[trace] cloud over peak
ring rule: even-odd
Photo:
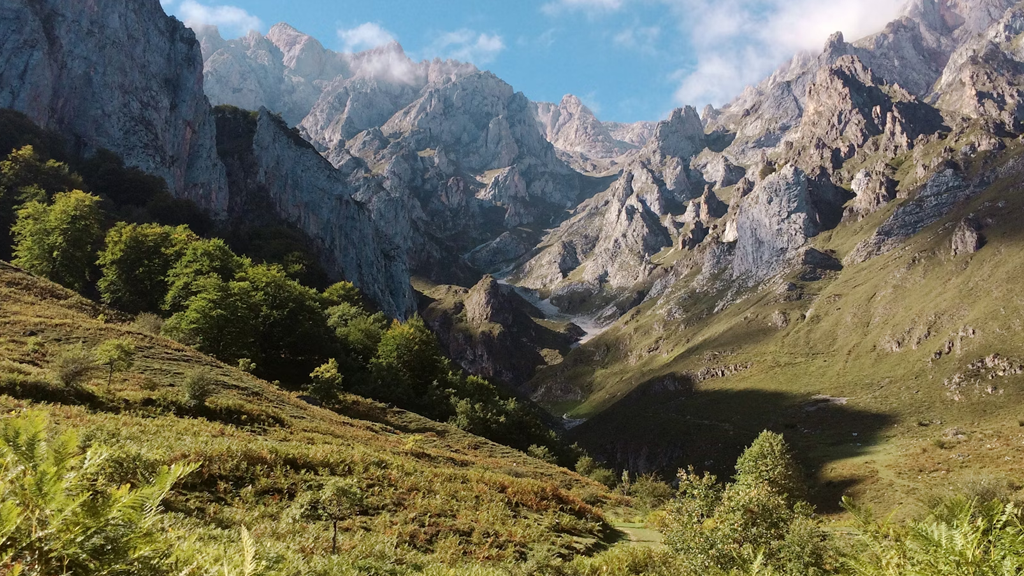
[[[226,37],[241,36],[252,30],[260,30],[264,27],[261,20],[240,7],[228,5],[205,5],[195,0],[183,0],[176,10],[186,25],[210,25],[217,26]],[[165,8],[170,7],[174,4],[174,0],[162,0],[161,3]]]
[[[676,104],[723,104],[738,95],[745,86],[758,82],[796,53],[805,50],[820,50],[831,33],[842,30],[848,39],[856,39],[881,30],[889,22],[898,17],[905,2],[900,0],[703,0],[552,0],[541,9],[552,17],[581,11],[593,17],[612,12],[620,19],[625,13],[637,20],[656,17],[659,24],[647,27],[636,25],[624,27],[612,37],[617,46],[661,57],[668,53],[674,54],[672,78],[677,82]],[[676,29],[676,34],[662,34],[662,29],[670,26]]]
[[[373,49],[390,43],[396,41],[396,37],[390,32],[381,26],[380,24],[368,22],[350,29],[338,29],[338,36],[342,43],[343,51],[348,52],[356,52]]]
[[[455,31],[443,33],[434,40],[425,50],[429,55],[447,59],[452,59],[470,63],[481,66],[492,62],[507,48],[501,35],[481,33],[468,29],[461,29]]]

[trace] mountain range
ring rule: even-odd
[[[72,151],[86,155],[106,147],[130,164],[163,178],[176,196],[193,200],[218,221],[253,224],[271,218],[295,227],[312,241],[328,274],[351,281],[395,319],[422,313],[456,361],[472,372],[494,377],[564,418],[569,437],[616,466],[646,473],[695,463],[713,469],[729,461],[764,427],[792,430],[820,478],[840,492],[857,487],[897,502],[921,474],[969,474],[944,453],[905,457],[941,428],[969,428],[962,451],[996,471],[1020,457],[1016,398],[1024,346],[1017,289],[1021,161],[1024,112],[1024,5],[1008,0],[914,0],[882,32],[851,42],[836,33],[818,53],[802,53],[722,108],[679,108],[659,123],[603,123],[574,95],[557,104],[533,102],[493,74],[455,61],[413,62],[396,43],[357,54],[336,53],[286,24],[228,41],[212,27],[189,28],[165,15],[158,0],[5,0],[0,6],[0,36],[7,59],[0,65],[0,107],[22,111],[40,126],[65,134]]]

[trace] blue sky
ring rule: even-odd
[[[737,95],[745,85],[758,81],[799,50],[820,48],[829,34],[841,29],[850,40],[879,30],[899,13],[899,0],[363,0],[161,0],[168,12],[188,22],[217,24],[225,37],[237,37],[250,28],[265,32],[276,22],[285,22],[317,38],[330,49],[357,51],[395,38],[411,57],[417,60],[436,57],[466,60],[491,71],[534,100],[556,102],[569,92],[580,96],[604,121],[660,120],[679,105],[723,104]]]

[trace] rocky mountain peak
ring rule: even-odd
[[[341,73],[340,60],[335,55],[324,48],[321,43],[311,36],[302,33],[285,23],[279,23],[271,28],[265,38],[272,43],[280,50],[283,56],[283,64],[297,75],[310,80],[323,79]]]
[[[603,159],[616,158],[636,149],[636,145],[617,140],[606,125],[600,122],[594,113],[575,95],[569,94],[564,96],[559,105],[544,103],[534,104],[535,114],[541,131],[549,142],[560,150],[573,154],[577,154],[590,159]]]
[[[703,123],[696,109],[692,106],[687,106],[673,111],[667,120],[658,125],[646,149],[664,156],[688,159],[694,157],[707,146]]]
[[[840,31],[831,35],[827,41],[823,50],[824,59],[829,60],[834,60],[848,53],[848,46],[845,40],[844,34]]]

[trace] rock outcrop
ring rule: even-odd
[[[519,296],[511,286],[500,285],[492,276],[486,276],[471,289],[452,286],[440,286],[426,291],[422,312],[424,319],[437,334],[447,354],[469,372],[497,380],[518,389],[529,380],[539,367],[558,362],[583,335],[579,328],[571,324],[563,324],[557,330],[537,322],[543,315]]]
[[[852,182],[852,189],[856,199],[847,207],[845,217],[850,218],[861,218],[878,210],[897,198],[897,183],[892,177],[892,169],[884,164],[871,170],[864,169],[857,173]]]
[[[980,222],[972,218],[964,218],[956,227],[953,234],[951,252],[954,257],[978,252],[983,246],[985,240],[981,232],[982,227]]]
[[[951,168],[933,176],[916,199],[898,207],[891,217],[869,238],[860,243],[845,260],[848,264],[860,263],[876,256],[890,252],[896,248],[903,242],[948,214],[959,204],[972,196],[976,191],[961,175]]]
[[[313,239],[325,268],[334,277],[347,279],[355,284],[384,311],[393,317],[406,318],[415,311],[416,301],[411,287],[407,256],[410,240],[410,225],[407,205],[402,198],[382,193],[384,186],[381,178],[372,176],[364,165],[351,164],[348,171],[336,169],[309,144],[288,128],[282,119],[262,109],[255,119],[246,113],[218,115],[219,150],[229,172],[230,190],[229,215],[232,220],[248,226],[265,225],[279,219],[297,228]]]
[[[806,173],[793,166],[788,166],[765,180],[742,202],[737,220],[737,241],[732,270],[734,275],[751,283],[760,282],[781,271],[797,250],[804,246],[809,238],[816,236],[819,231],[816,214],[813,209]]]
[[[833,65],[821,69],[814,80],[808,87],[804,113],[799,130],[793,135],[792,142],[795,152],[791,155],[807,170],[820,166],[830,169],[838,169],[862,149],[869,154],[880,153],[889,157],[912,150],[920,137],[937,133],[944,128],[943,118],[938,110],[917,100],[912,94],[895,85],[887,85],[855,56],[841,56]]]
[[[936,85],[935,93],[938,97],[938,105],[945,110],[975,119],[982,120],[995,131],[1006,131],[1019,134],[1024,130],[1024,51],[1021,47],[1021,38],[1024,33],[1024,7],[1018,5],[1006,13],[998,22],[984,33],[959,48],[951,57],[946,69]]]
[[[158,0],[96,0],[88,2],[57,0],[5,0],[0,6],[0,38],[5,54],[0,66],[0,107],[20,110],[40,126],[65,135],[71,152],[88,155],[103,147],[121,155],[129,165],[163,178],[175,195],[193,200],[217,216],[226,210],[227,188],[224,168],[217,158],[214,124],[203,88],[201,48],[192,31],[176,20],[165,15]]]

